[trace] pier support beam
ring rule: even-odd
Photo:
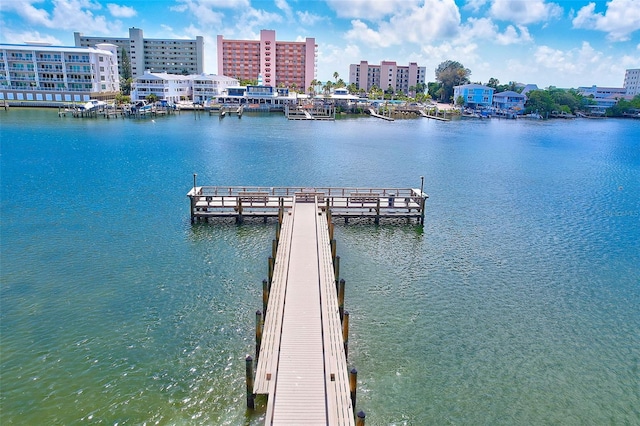
[[[349,379],[350,387],[350,393],[353,410],[355,411],[356,407],[356,399],[357,377],[357,371],[354,367],[350,371]]]
[[[339,283],[338,296],[338,303],[340,319],[342,322],[344,315],[344,308],[345,286],[345,281],[344,279],[340,279]]]
[[[247,408],[253,410],[255,407],[255,394],[253,394],[254,381],[253,366],[253,358],[249,355],[247,355],[245,360],[246,368],[246,392]]]
[[[343,324],[342,322],[343,328],[343,340],[345,356],[345,359],[348,359],[348,345],[349,337],[348,339],[349,331],[349,313],[348,311],[344,311],[343,318]]]
[[[259,309],[257,312],[256,310],[256,362],[258,361],[261,345],[263,329],[262,313]]]

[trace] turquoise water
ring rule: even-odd
[[[414,225],[340,224],[336,228],[342,275],[347,283],[346,307],[351,313],[349,364],[359,369],[358,408],[366,411],[368,425],[479,424],[640,424],[640,122],[619,120],[433,122],[425,119],[388,121],[362,118],[322,122],[289,122],[280,115],[245,115],[241,120],[186,113],[153,121],[58,118],[55,110],[14,110],[0,112],[1,236],[0,342],[1,350],[0,424],[260,424],[265,410],[246,412],[244,397],[244,356],[254,351],[254,312],[261,307],[261,287],[275,230],[273,224],[190,224],[187,193],[197,172],[199,185],[418,187],[423,175],[428,199],[424,230]]]

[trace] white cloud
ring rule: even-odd
[[[3,42],[11,44],[23,44],[29,42],[37,42],[46,43],[54,45],[62,45],[63,43],[57,38],[53,36],[49,35],[41,34],[40,32],[36,31],[15,32],[11,30],[7,29],[6,25],[1,25],[4,27],[2,32]]]
[[[606,3],[606,10],[604,14],[595,12],[596,3],[590,3],[579,10],[572,22],[574,28],[590,29],[602,31],[608,33],[608,38],[615,41],[625,41],[630,39],[630,34],[640,29],[640,1],[636,0],[612,0]]]
[[[563,12],[562,8],[558,5],[554,3],[546,3],[545,0],[526,0],[522,1],[506,0],[493,0],[490,10],[491,16],[500,20],[513,22],[517,24],[525,25],[534,23],[543,22],[555,17],[561,16]]]
[[[490,18],[469,18],[462,31],[460,36],[469,39],[480,39],[492,41],[498,44],[503,45],[526,43],[531,42],[532,38],[527,28],[520,25],[518,26],[508,25],[503,33],[499,32],[498,27]]]
[[[378,20],[393,14],[401,14],[406,10],[418,8],[421,2],[417,0],[351,0],[347,1],[343,0],[327,0],[328,6],[335,11],[339,18],[356,18],[359,20]],[[426,0],[425,3],[430,3],[430,0]]]
[[[297,12],[296,12],[298,19],[300,23],[301,24],[305,26],[313,26],[319,22],[320,22],[326,19],[318,15],[305,11],[303,12],[299,11]]]
[[[27,0],[23,1],[3,1],[1,5],[1,10],[8,12],[14,12],[31,24],[40,25],[46,25],[50,19],[49,14],[46,10],[35,7],[33,3],[40,3],[40,0]]]
[[[463,7],[467,10],[470,10],[477,13],[488,1],[489,0],[467,0],[465,6]]]
[[[281,10],[289,20],[293,20],[293,12],[286,0],[275,0],[275,4],[277,8]]]
[[[138,15],[135,9],[131,7],[127,6],[122,6],[112,3],[108,3],[107,7],[112,16],[122,18],[128,18]]]
[[[459,32],[460,18],[460,13],[453,0],[426,0],[422,6],[410,8],[395,14],[386,20],[370,26],[360,19],[351,20],[352,28],[345,35],[345,39],[352,40],[358,40],[366,44],[382,47],[401,44],[406,42],[417,43],[424,43],[439,39],[444,39],[456,36]],[[407,31],[408,27],[412,30]]]
[[[53,0],[53,10],[49,12],[43,8],[36,7],[43,2],[34,0],[24,2],[12,1],[3,2],[3,10],[17,13],[21,17],[26,20],[29,24],[42,26],[50,29],[97,33],[102,34],[110,35],[119,33],[121,29],[121,22],[107,20],[106,16],[94,14],[101,9],[101,5],[89,0]]]
[[[274,23],[279,23],[283,21],[282,16],[278,14],[252,8],[245,9],[240,16],[236,18],[236,27],[239,34],[242,34],[248,32],[259,33],[260,30],[267,28]]]

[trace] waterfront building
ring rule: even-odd
[[[231,87],[235,87],[239,84],[238,80],[229,77],[203,74],[185,76],[180,74],[158,73],[154,73],[147,70],[143,75],[135,78],[132,85],[131,100],[145,100],[149,95],[154,94],[160,100],[165,100],[169,102],[176,103],[180,101],[192,101],[198,103],[203,103],[225,93]]]
[[[579,87],[577,92],[581,95],[596,102],[591,108],[604,111],[606,109],[616,105],[619,99],[624,98],[627,92],[626,88],[599,87],[595,85],[589,87]]]
[[[488,107],[492,105],[493,99],[494,88],[478,84],[466,84],[464,85],[454,86],[454,93],[453,98],[456,103],[459,98],[462,97],[464,106],[469,108]]]
[[[299,95],[297,92],[290,92],[288,88],[279,88],[271,86],[257,85],[249,85],[245,86],[229,87],[226,92],[216,97],[215,102],[220,104],[231,105],[243,105],[252,110],[269,111],[283,111],[286,106],[293,106],[297,105],[300,96],[306,97],[306,95]]]
[[[106,43],[99,44],[95,47],[65,47],[34,43],[21,45],[0,44],[0,99],[12,101],[73,102],[85,102],[93,98],[102,100],[113,99],[119,90],[120,86],[117,57],[117,46]]]
[[[493,98],[492,104],[494,108],[507,112],[511,112],[519,114],[523,112],[526,100],[527,99],[525,95],[512,91],[504,91],[506,92],[494,93]]]
[[[400,66],[392,61],[383,61],[378,65],[371,65],[366,61],[362,61],[358,64],[351,64],[349,68],[349,84],[355,84],[358,89],[363,89],[368,92],[374,86],[386,91],[390,86],[396,92],[409,93],[411,87],[415,87],[419,84],[425,84],[426,68],[420,67],[414,62],[410,62],[408,66]]]
[[[224,76],[203,74],[191,76],[192,80],[192,97],[194,102],[199,103],[204,103],[228,92],[229,88],[238,86],[239,82],[237,79]]]
[[[303,42],[277,41],[275,30],[260,30],[260,40],[227,40],[221,35],[217,35],[217,46],[218,74],[232,77],[241,80],[254,80],[266,86],[295,88],[304,93],[316,76],[317,46],[314,38],[308,38]]]
[[[118,46],[118,62],[120,66],[119,72],[122,76],[122,48],[126,51],[130,61],[132,77],[142,76],[147,69],[153,72],[164,72],[172,74],[181,74],[186,75],[203,73],[204,54],[203,45],[203,36],[198,36],[194,39],[144,39],[143,30],[132,26],[129,30],[129,37],[104,37],[86,36],[78,32],[74,32],[75,46],[84,47],[92,46],[98,43],[109,43]]]
[[[624,83],[623,86],[624,86],[626,95],[635,96],[640,94],[640,68],[638,69],[627,69],[625,73]]]

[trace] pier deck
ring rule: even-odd
[[[269,394],[265,424],[270,425],[292,424],[319,425],[354,425],[354,419],[338,304],[329,238],[327,218],[315,196],[296,198],[284,215],[274,270],[255,378],[254,394]]]
[[[187,195],[191,202],[190,208],[191,222],[216,218],[234,218],[239,223],[245,218],[257,217],[265,219],[277,216],[281,201],[285,208],[291,208],[297,194],[317,195],[318,204],[323,208],[329,208],[333,218],[343,218],[347,223],[350,218],[368,218],[377,223],[382,219],[397,219],[416,220],[419,224],[424,224],[424,214],[425,202],[428,197],[421,189],[405,188],[313,188],[291,187],[234,187],[194,186]]]

